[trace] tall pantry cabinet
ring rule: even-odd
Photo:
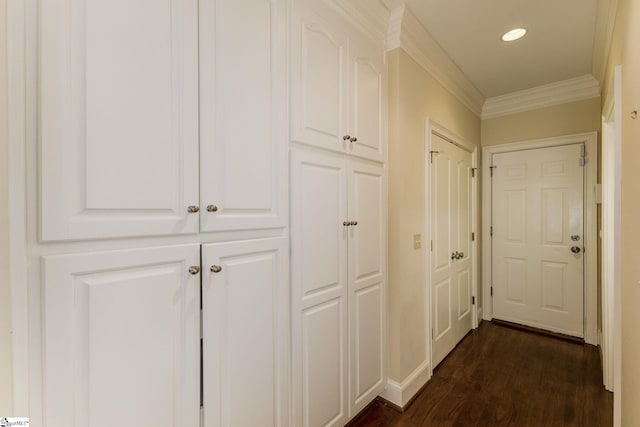
[[[386,181],[386,71],[384,63],[384,47],[364,35],[355,24],[322,1],[296,1],[293,7],[291,67],[292,82],[291,149],[291,245],[293,401],[293,424],[297,426],[341,426],[352,418],[378,395],[385,385],[386,239],[387,186]]]
[[[163,427],[289,425],[289,322],[288,162],[287,0],[28,0],[27,28],[36,44],[27,49],[28,66],[36,70],[29,84],[37,137],[28,142],[28,229],[30,349],[30,415],[32,424],[53,427],[102,427],[114,422]]]

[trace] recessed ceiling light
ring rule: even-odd
[[[502,35],[502,40],[506,42],[514,41],[521,38],[522,37],[527,33],[527,30],[522,28],[517,28],[509,31]]]

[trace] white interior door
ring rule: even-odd
[[[203,312],[203,382],[204,427],[239,426],[288,426],[288,384],[289,318],[287,243],[287,238],[277,238],[252,241],[204,245],[202,254],[203,264],[202,306]]]
[[[499,319],[576,336],[583,337],[583,312],[584,308],[583,291],[583,169],[581,160],[584,147],[583,143],[563,146],[493,154],[492,206],[493,248],[493,317]]]
[[[347,227],[349,235],[348,251],[349,263],[349,314],[350,336],[350,380],[351,384],[350,415],[353,416],[366,406],[384,388],[384,347],[385,301],[386,235],[385,187],[386,178],[384,168],[355,160],[349,160],[349,192],[348,217],[352,225]]]
[[[471,240],[472,208],[471,176],[472,154],[435,134],[432,134],[431,143],[432,156],[431,173],[431,234],[433,242],[431,257],[431,290],[432,312],[432,361],[433,367],[438,365],[472,327],[472,263]]]
[[[165,427],[198,426],[200,416],[200,346],[199,342],[200,316],[200,274],[189,274],[190,266],[200,266],[200,245],[191,245],[43,257],[44,324],[44,400],[45,426],[104,427],[112,426],[115,420],[127,420],[125,424]]]
[[[42,240],[58,240],[189,233],[198,232],[198,215],[187,207],[198,205],[198,1],[114,0],[110,1],[53,0],[41,2],[40,38],[39,53],[39,127],[41,171],[40,175]]]

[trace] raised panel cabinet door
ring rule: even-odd
[[[275,238],[234,243],[207,244],[203,246],[203,282],[202,291],[203,305],[203,399],[205,427],[230,426],[287,426],[289,422],[289,306],[288,265],[288,238]]]
[[[292,35],[292,68],[291,72],[292,88],[291,126],[292,132],[291,139],[296,142],[317,146],[325,149],[343,152],[350,143],[347,131],[347,91],[348,79],[347,70],[348,40],[342,30],[345,24],[337,17],[330,19],[315,12],[308,4],[298,10],[293,22]]]
[[[200,4],[200,112],[201,231],[252,229],[280,227],[287,225],[287,165],[288,123],[286,67],[286,13],[284,0],[202,0]]]
[[[41,20],[39,26],[39,156],[41,171],[39,176],[41,239],[45,241],[195,233],[198,229],[198,109],[198,0],[124,0],[102,1],[72,0],[45,0],[40,2]]]
[[[348,417],[348,364],[347,273],[347,242],[349,230],[347,211],[347,172],[344,158],[340,155],[291,150],[291,251],[292,302],[293,426],[342,426]]]
[[[351,154],[379,161],[383,161],[386,157],[387,113],[386,107],[387,103],[386,70],[384,63],[384,52],[373,43],[360,36],[354,34],[349,41],[349,51],[350,55],[349,70],[350,75],[349,84],[349,123],[348,132],[351,137],[347,146],[347,151]]]
[[[385,385],[384,375],[385,323],[386,243],[386,172],[383,167],[366,163],[361,161],[351,160],[349,164],[349,183],[348,214],[350,223],[348,248],[349,256],[349,313],[350,345],[350,416],[355,415],[376,397]]]
[[[44,338],[43,343],[44,425],[72,427],[111,427],[115,420],[126,420],[127,425],[150,425],[162,427],[198,426],[200,414],[200,347],[199,338],[200,316],[200,275],[189,267],[200,265],[199,245],[178,246],[42,257]]]

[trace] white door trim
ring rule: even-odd
[[[430,176],[431,172],[430,152],[431,148],[431,136],[433,132],[472,154],[472,168],[477,168],[477,161],[478,147],[427,116],[425,123],[425,218],[424,229],[425,263],[427,270],[425,275],[426,317],[426,329],[427,333],[426,346],[426,352],[429,362],[429,378],[433,373],[431,322],[431,294],[432,290],[431,275],[431,252],[430,247],[432,238],[431,233],[431,219],[429,214],[431,210],[431,196],[430,192],[431,184]],[[476,239],[471,243],[472,252],[471,256],[472,268],[472,296],[476,298],[476,302],[472,308],[472,329],[477,328],[479,323],[477,291],[478,277],[478,249],[477,245],[478,239],[477,225],[478,203],[478,178],[471,182],[471,199],[472,217],[471,232],[475,233]]]
[[[492,248],[490,235],[491,219],[491,178],[490,171],[492,154],[531,149],[542,148],[579,143],[584,143],[587,157],[585,183],[584,205],[585,209],[585,265],[584,269],[585,291],[585,320],[584,327],[586,343],[597,345],[597,316],[598,312],[597,301],[597,217],[596,192],[598,156],[597,147],[597,132],[584,133],[484,147],[482,151],[483,164],[482,169],[482,236],[484,236],[482,246],[482,272],[483,318],[490,321],[493,316],[492,298],[490,291],[492,276]]]
[[[26,91],[28,78],[36,71],[27,67],[33,63],[31,56],[35,51],[32,25],[35,21],[35,7],[34,2],[22,0],[8,0],[7,5],[8,100],[8,156],[9,200],[8,212],[9,216],[9,284],[11,296],[11,330],[13,409],[15,415],[29,414],[29,329],[27,279],[26,190],[26,154],[27,138],[34,138],[33,134],[28,134],[27,114],[32,105],[28,105]]]
[[[606,389],[614,392],[614,427],[621,427],[621,290],[620,273],[621,201],[620,197],[621,175],[621,149],[622,133],[621,129],[622,117],[622,75],[621,66],[614,67],[613,84],[604,103],[602,118],[602,178],[603,182],[602,229],[602,333],[603,381]]]

